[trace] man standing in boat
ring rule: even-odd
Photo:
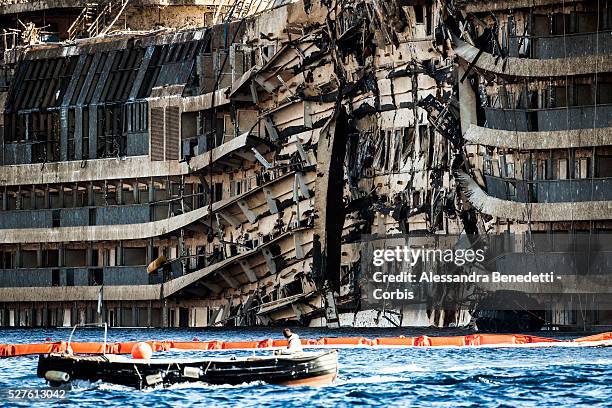
[[[299,336],[295,333],[294,333],[288,328],[284,328],[283,333],[284,337],[288,340],[288,344],[286,349],[279,350],[280,354],[291,354],[301,352],[303,351],[302,345]]]

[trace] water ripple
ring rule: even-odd
[[[378,349],[353,348],[340,350],[340,376],[334,385],[317,388],[299,387],[294,388],[254,383],[231,386],[213,386],[201,383],[183,384],[141,391],[105,383],[77,382],[62,405],[70,407],[167,407],[203,406],[280,407],[372,405],[393,406],[489,407],[544,406],[568,407],[579,406],[609,406],[609,397],[612,393],[612,348],[470,349]],[[201,339],[243,340],[248,339],[279,338],[279,333],[265,329],[249,330],[111,330],[109,342],[143,339],[160,339],[190,340],[196,336]],[[0,388],[15,387],[42,387],[45,383],[36,376],[37,357],[0,359]],[[67,338],[68,331],[60,329],[35,330],[0,330],[0,343],[44,341],[48,336],[55,341]],[[50,406],[47,402],[14,402],[0,401],[1,406]],[[100,332],[86,331],[78,335],[76,341],[97,340]],[[406,331],[390,332],[372,332],[364,335],[371,338],[382,335],[412,335]],[[322,331],[304,329],[303,336],[316,338],[324,335]],[[186,357],[201,356],[201,352],[175,352],[175,356]],[[242,355],[248,352],[232,351],[227,355]],[[351,335],[350,331],[338,335]]]

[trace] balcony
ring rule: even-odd
[[[459,171],[454,175],[467,199],[477,210],[485,214],[507,219],[522,221],[539,221],[543,222],[562,221],[587,221],[612,219],[610,208],[612,208],[612,201],[551,202],[524,203],[496,197],[486,192],[466,173]]]
[[[137,223],[110,225],[76,226],[51,228],[8,228],[1,230],[0,242],[4,244],[42,242],[67,242],[90,241],[111,241],[130,240],[151,238],[171,233],[189,225],[199,222],[209,216],[209,207],[203,207],[185,213],[154,221]],[[222,201],[213,204],[213,212],[219,206],[226,202]]]
[[[599,54],[608,54],[612,53],[612,32],[608,31],[601,32],[581,33],[561,35],[533,37],[525,36],[520,36],[510,37],[509,42],[509,56],[514,57],[536,59],[550,59],[582,57]]]
[[[511,109],[485,108],[486,124],[486,128],[501,130],[529,132],[558,131],[580,129],[605,128],[612,126],[612,105],[593,105],[589,106],[577,106],[543,109]]]
[[[112,180],[125,179],[176,176],[191,174],[207,168],[212,164],[213,170],[223,170],[227,167],[239,167],[245,161],[256,162],[252,149],[255,148],[263,155],[270,151],[272,145],[269,141],[247,134],[243,134],[190,159],[189,163],[176,160],[166,161],[153,161],[147,156],[132,156],[119,159],[96,159],[84,161],[68,161],[45,163],[43,172],[41,164],[0,165],[0,180],[4,180],[7,185],[18,185],[51,184],[84,182],[99,180]]]
[[[470,144],[484,145],[494,147],[525,150],[565,149],[570,148],[603,146],[612,145],[612,128],[599,128],[577,129],[572,130],[528,132],[524,131],[491,129],[483,126],[470,125],[464,136],[465,140]]]
[[[589,58],[581,57],[574,57],[547,59],[520,58],[511,56],[504,58],[481,51],[476,47],[453,35],[454,50],[458,57],[479,69],[500,75],[515,77],[532,77],[536,78],[563,77],[571,75],[585,75],[597,72],[610,72],[612,68],[612,60],[609,55],[600,53]]]
[[[104,226],[134,224],[139,224],[163,220],[184,212],[186,213],[202,207],[205,199],[203,192],[177,197],[173,197],[143,204],[109,205],[103,205],[67,208],[35,209],[29,209],[0,211],[0,229],[49,228],[73,227],[82,226]]]
[[[250,284],[256,285],[259,280],[270,275],[274,275],[282,269],[311,255],[312,247],[312,224],[306,221],[283,229],[263,238],[263,242],[253,249],[219,260],[205,267],[164,283],[163,293],[165,297],[170,297],[176,293],[197,284],[201,284],[209,290],[212,295],[217,295],[226,289],[236,289],[241,286]]]
[[[20,210],[6,211],[1,212],[0,223],[0,229],[41,228],[107,225],[134,224],[148,222],[152,221],[151,213],[149,204],[142,204],[140,205],[110,206],[104,207],[89,207],[61,209]]]
[[[532,181],[509,179],[485,175],[487,190],[489,195],[497,198],[524,203],[551,203],[597,201],[605,201],[612,200],[612,178],[586,179],[556,180],[540,180]]]
[[[102,277],[102,283],[106,286],[137,285],[146,285],[158,283],[152,280],[155,277],[147,274],[146,266],[108,266],[96,268],[80,267],[34,268],[0,269],[0,288],[39,287],[60,287],[99,286],[100,282],[96,282],[96,278]]]

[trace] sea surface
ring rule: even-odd
[[[105,383],[76,382],[64,401],[10,401],[5,398],[0,399],[1,406],[146,407],[220,406],[259,407],[326,407],[355,405],[370,406],[395,406],[500,407],[535,406],[539,407],[612,406],[612,347],[604,348],[455,348],[370,349],[364,348],[341,349],[339,354],[340,370],[336,384],[322,387],[289,387],[252,383],[235,386],[213,386],[196,383],[142,391]],[[150,340],[192,340],[195,336],[200,340],[251,340],[282,337],[278,329],[118,329],[109,329],[109,341]],[[0,393],[8,388],[45,387],[45,382],[36,376],[37,357],[0,358]],[[467,333],[459,330],[400,329],[386,330],[344,330],[298,329],[298,333],[304,338],[343,336],[361,336],[370,338],[402,335],[462,335]],[[70,329],[0,329],[0,343],[17,343],[66,340]],[[102,341],[101,329],[78,330],[73,341]],[[220,352],[156,352],[155,357],[167,356],[190,357]],[[580,336],[576,334],[551,336],[558,338]],[[226,352],[231,355],[242,355],[242,351]],[[546,331],[538,335],[550,336]]]

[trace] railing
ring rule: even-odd
[[[536,59],[553,59],[560,58],[581,57],[591,55],[612,53],[612,31],[602,31],[600,32],[578,33],[562,35],[546,36],[511,36],[509,40],[509,56],[514,57],[520,57]]]
[[[612,200],[612,178],[567,179],[565,180],[523,180],[502,178],[488,175],[485,175],[488,194],[501,199],[518,202],[545,203],[577,202],[600,201],[605,201]]]
[[[582,283],[586,283],[590,276],[598,276],[602,277],[609,276],[610,270],[609,264],[612,264],[612,252],[608,250],[603,250],[599,249],[596,241],[594,241],[589,251],[588,242],[585,244],[586,248],[579,248],[574,251],[553,251],[519,252],[506,253],[499,256],[494,265],[495,271],[508,274],[514,274],[518,271],[533,271],[534,273],[549,272],[553,271],[557,277],[561,275],[573,275],[581,279]]]
[[[67,31],[69,40],[74,40],[77,36],[82,35],[86,37],[94,37],[100,34],[104,34],[116,21],[127,5],[129,0],[108,0],[98,12],[98,4],[92,3],[87,3],[80,14]]]
[[[590,105],[586,106],[576,106],[542,109],[505,109],[485,107],[486,128],[514,131],[558,131],[575,129],[603,128],[612,126],[612,105]]]
[[[106,355],[107,342],[108,334],[108,326],[106,322],[102,323],[88,323],[76,324],[73,328],[67,342],[67,350],[72,350],[70,346],[75,332],[78,327],[104,327],[104,338],[102,350],[102,355]]]
[[[3,29],[1,46],[2,46],[2,52],[12,49],[21,44],[20,31],[13,29]]]
[[[154,276],[148,274],[145,265],[138,266],[107,266],[59,267],[22,268],[0,269],[0,287],[53,287],[58,286],[62,287],[79,286],[99,286],[103,284],[106,286],[129,285],[142,285],[160,283],[156,281]],[[102,282],[96,282],[93,276],[95,275],[94,271],[101,272]]]
[[[106,226],[144,223],[168,218],[182,212],[184,208],[187,213],[203,206],[205,197],[203,193],[195,193],[146,203],[136,204],[89,206],[65,208],[57,208],[27,209],[0,211],[0,230],[5,229],[65,227],[80,226]],[[185,206],[181,205],[182,200],[186,201]],[[196,201],[195,207],[192,202]]]
[[[90,21],[92,16],[95,11],[95,7],[91,3],[87,3],[79,15],[70,26],[67,31],[69,41],[70,40],[74,40],[78,34],[86,30],[87,30]]]

